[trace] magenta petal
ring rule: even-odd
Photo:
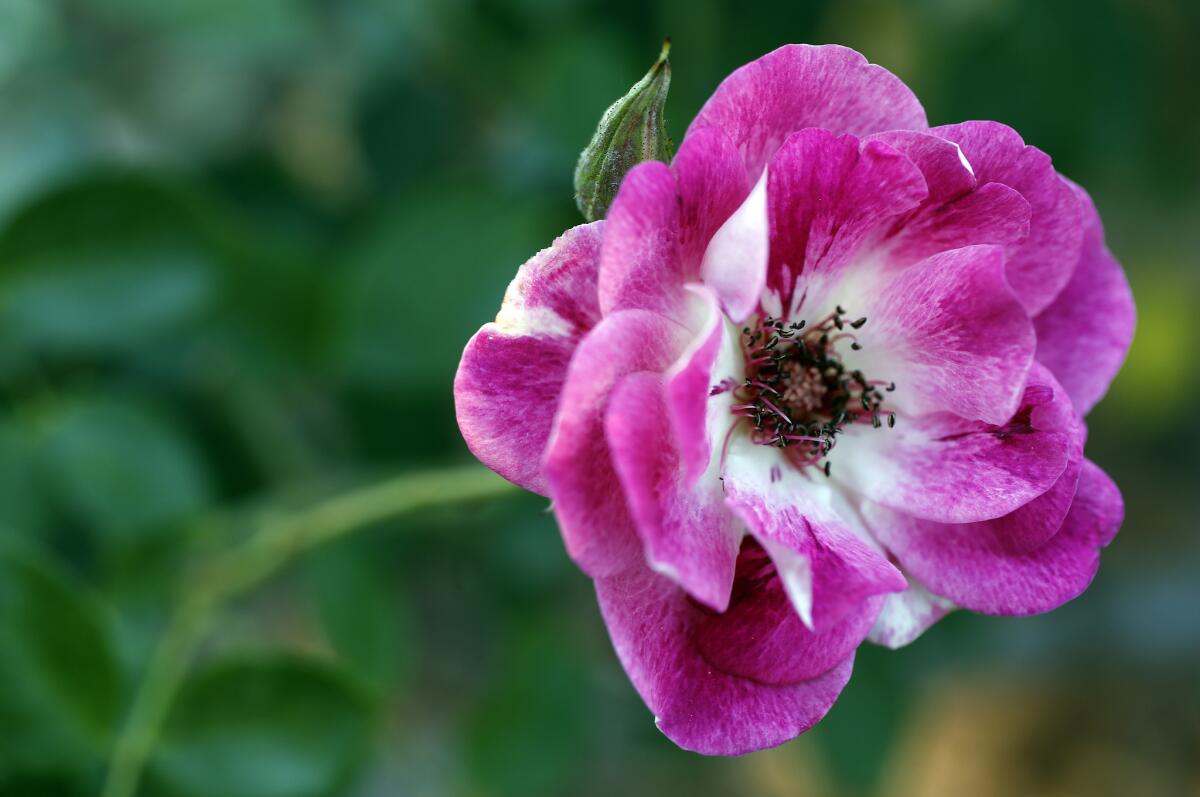
[[[691,285],[692,303],[697,309],[692,327],[697,330],[696,337],[669,370],[665,387],[665,394],[669,421],[675,432],[689,485],[694,485],[701,475],[712,466],[714,443],[718,443],[731,422],[731,396],[728,392],[713,394],[714,386],[733,372],[735,365],[730,361],[739,354],[727,334],[725,321],[714,293],[705,286]],[[719,367],[721,376],[713,374]]]
[[[793,132],[807,128],[822,128],[837,134],[848,133],[859,136],[892,129],[927,129],[925,114],[918,100],[899,78],[850,49],[835,45],[786,45],[738,69],[725,79],[698,113],[687,133],[711,126],[722,130],[738,148],[751,181],[755,181],[780,144]]]
[[[689,487],[667,417],[661,374],[642,372],[625,377],[613,392],[604,423],[614,463],[651,567],[680,584],[687,592],[716,611],[725,611],[729,598],[741,535],[740,523],[724,505],[720,482],[715,479]]]
[[[932,591],[970,610],[997,615],[1027,615],[1051,610],[1081,594],[1091,582],[1099,565],[1099,550],[1113,538],[1123,518],[1123,506],[1118,489],[1104,473],[1090,461],[1085,461],[1080,474],[1078,491],[1060,530],[1043,546],[1024,554],[1009,554],[983,524],[947,525],[923,521],[873,505],[863,508],[876,536]]]
[[[847,269],[857,264],[857,256],[868,242],[878,242],[893,219],[918,206],[928,195],[924,178],[913,161],[880,141],[861,142],[852,136],[836,136],[824,130],[808,129],[793,134],[777,151],[767,172],[770,246],[767,287],[778,299],[779,306],[768,311],[787,316],[802,300],[796,293],[806,288],[821,295],[820,286],[831,286],[841,281]],[[823,296],[810,295],[807,299],[820,305]]]
[[[727,503],[743,520],[771,557],[804,623],[819,631],[830,628],[852,613],[864,611],[865,602],[877,595],[904,589],[907,582],[882,553],[854,534],[831,507],[834,497],[827,486],[814,483],[809,477],[796,471],[771,447],[759,446],[739,437],[730,446],[723,478]],[[870,625],[861,628],[864,634]]]
[[[1129,286],[1121,267],[1106,247],[1100,218],[1089,196],[1076,185],[1075,190],[1084,208],[1084,238],[1081,256],[1070,281],[1052,303],[1035,318],[1038,337],[1037,359],[1052,370],[1069,394],[1080,414],[1086,414],[1103,396],[1125,358],[1134,332],[1135,310]]]
[[[623,377],[642,370],[663,371],[685,344],[685,331],[677,324],[647,311],[627,310],[605,316],[580,344],[571,360],[544,460],[544,473],[568,553],[587,574],[597,576],[616,572],[642,559],[641,548],[610,454],[604,431],[604,418],[612,390]]]
[[[707,660],[722,670],[767,684],[793,684],[819,676],[852,654],[863,640],[878,616],[884,598],[876,595],[863,600],[836,620],[815,631],[804,624],[791,601],[780,578],[771,574],[768,556],[756,543],[747,542],[738,563],[738,575],[729,609],[721,614],[711,614],[698,623],[693,636],[698,649]]]
[[[978,185],[974,174],[958,146],[952,142],[930,133],[911,130],[892,130],[871,135],[867,139],[881,141],[903,154],[919,168],[927,183],[930,202],[940,204],[956,198],[973,190]]]
[[[1085,431],[1064,390],[1046,368],[1036,363],[1029,376],[1029,386],[1041,386],[1053,392],[1052,399],[1032,409],[1030,416],[1030,424],[1038,429],[1061,432],[1069,441],[1067,464],[1062,474],[1046,492],[1010,513],[987,523],[988,528],[1003,548],[1010,553],[1024,553],[1041,546],[1054,536],[1063,523],[1075,496],[1082,466]]]
[[[673,582],[641,565],[614,577],[597,579],[596,587],[600,605],[619,659],[665,735],[681,747],[706,755],[739,755],[774,746],[794,738],[817,723],[826,714],[848,680],[852,669],[852,655],[815,679],[785,686],[772,686],[725,672],[714,666],[697,649],[692,637],[695,626],[705,615]]]
[[[1008,276],[1013,289],[1031,315],[1035,315],[1048,305],[1067,283],[1078,259],[1082,237],[1080,203],[1067,185],[1058,177],[1047,154],[1024,143],[1019,134],[1003,124],[985,121],[972,121],[959,124],[936,128],[931,132],[959,144],[970,163],[979,183],[999,182],[1019,191],[1029,203],[1032,211],[1029,235],[1025,241],[1008,247]]]
[[[455,378],[454,391],[458,423],[468,447],[483,463],[511,481],[542,495],[548,490],[540,468],[569,360],[580,338],[598,321],[600,315],[596,292],[601,222],[574,227],[523,265],[508,288],[497,320],[482,327],[466,346]]]
[[[1002,517],[1049,491],[1066,470],[1078,439],[1063,431],[1054,414],[1043,416],[1038,410],[1053,402],[1053,392],[1041,384],[1028,387],[1017,412],[1006,424],[993,425],[944,414],[901,419],[894,429],[853,428],[830,454],[834,476],[869,499],[914,516],[943,523],[968,523]]]
[[[940,253],[900,272],[879,297],[860,305],[869,321],[857,335],[864,349],[846,360],[873,378],[897,384],[886,405],[902,413],[917,414],[944,411],[997,424],[1007,421],[1017,407],[1037,343],[1032,324],[1005,281],[1003,252],[996,246],[976,246]]]
[[[1024,240],[1028,234],[1030,215],[1029,203],[1016,191],[999,183],[989,183],[944,204],[928,204],[914,214],[896,235],[889,249],[890,258],[901,263],[911,263],[934,254],[973,245],[991,244],[1008,245]]]
[[[681,232],[680,199],[674,174],[666,164],[654,160],[639,164],[627,173],[609,210],[605,223],[598,282],[599,304],[604,314],[627,309],[643,309],[670,315],[676,311],[684,284],[693,278],[696,269],[684,263],[680,252]]]
[[[695,130],[683,143],[670,165],[678,184],[682,233],[680,249],[683,261],[694,266],[699,264],[713,235],[737,209],[749,194],[751,185],[747,179],[736,149],[725,134],[715,129]]]

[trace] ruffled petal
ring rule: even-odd
[[[686,330],[670,320],[643,310],[626,310],[605,316],[580,344],[570,363],[542,468],[568,553],[585,572],[594,577],[619,571],[642,559],[639,541],[611,457],[604,430],[604,419],[612,391],[621,378],[639,371],[664,371],[686,345]]]
[[[1047,492],[1065,472],[1077,440],[1059,424],[1057,411],[1040,412],[1054,406],[1054,391],[1046,385],[1029,384],[1016,413],[1002,426],[967,420],[947,413],[900,419],[894,429],[874,429],[859,423],[846,427],[839,442],[829,455],[834,479],[871,500],[914,516],[943,523],[967,523],[1003,517]]]
[[[1082,215],[1080,201],[1054,170],[1049,156],[1036,148],[1027,145],[1015,131],[999,122],[973,121],[935,128],[931,132],[959,145],[970,163],[980,184],[991,182],[1002,183],[1020,192],[1029,203],[1032,212],[1028,237],[1022,242],[1009,246],[1007,250],[1007,271],[1012,288],[1032,316],[1047,306],[1067,283],[1078,259],[1082,240]]]
[[[688,486],[683,464],[667,419],[667,408],[663,393],[664,382],[661,374],[641,372],[623,378],[613,393],[604,422],[613,461],[634,520],[644,544],[649,565],[682,586],[693,597],[717,611],[724,611],[728,604],[742,532],[737,518],[725,507],[720,482],[714,478]]]
[[[1125,358],[1134,332],[1135,310],[1130,288],[1120,265],[1105,246],[1103,228],[1098,214],[1089,196],[1079,186],[1073,186],[1084,209],[1084,239],[1080,259],[1068,283],[1051,304],[1035,318],[1038,340],[1037,359],[1053,371],[1070,395],[1079,413],[1085,415],[1103,397]]]
[[[1059,531],[1045,544],[1027,553],[1015,554],[1006,551],[987,524],[942,524],[924,521],[874,505],[863,507],[874,534],[897,556],[901,563],[934,592],[963,607],[986,614],[1005,615],[1025,615],[1049,611],[1081,594],[1091,582],[1099,565],[1099,550],[1113,538],[1123,519],[1123,504],[1118,489],[1098,467],[1085,459],[1073,503]]]
[[[486,465],[520,486],[544,495],[548,489],[540,468],[570,358],[582,336],[598,322],[600,314],[596,287],[602,226],[598,222],[569,229],[550,246],[525,263],[509,286],[496,321],[481,328],[466,346],[455,378],[454,391],[458,423],[469,449]]]
[[[642,565],[612,577],[595,580],[600,606],[619,659],[664,734],[681,747],[706,755],[739,755],[774,746],[794,738],[817,723],[827,713],[851,675],[852,655],[817,678],[786,686],[769,685],[723,671],[704,657],[697,648],[692,635],[697,623],[708,615],[671,581]]]
[[[883,130],[902,129],[925,130],[928,122],[917,98],[899,78],[850,49],[835,45],[786,45],[734,71],[723,81],[692,122],[688,132],[709,127],[721,129],[740,151],[750,182],[755,181],[776,150],[792,133],[807,128],[822,128],[837,134],[849,133],[860,137]]]

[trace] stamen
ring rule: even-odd
[[[826,457],[836,444],[836,437],[847,424],[868,423],[874,428],[895,426],[895,413],[881,411],[883,393],[895,390],[895,384],[869,379],[859,370],[847,370],[836,350],[837,344],[848,339],[852,350],[862,349],[855,333],[843,331],[846,326],[858,331],[868,322],[866,316],[848,322],[845,309],[839,305],[834,312],[812,325],[801,319],[787,323],[780,318],[764,317],[742,329],[745,376],[739,384],[729,379],[712,388],[712,395],[730,390],[739,401],[731,405],[731,413],[738,418],[729,432],[744,418],[750,423],[753,442],[782,449],[790,462],[798,468],[816,466],[828,474],[831,466]],[[728,443],[728,435],[722,449],[723,460]]]

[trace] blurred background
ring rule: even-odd
[[[205,641],[168,716],[139,794],[189,797],[585,795],[1200,795],[1200,420],[1197,415],[1200,278],[1200,5],[1188,0],[856,0],[700,3],[680,0],[0,0],[0,795],[97,795],[113,742],[191,565],[246,535],[243,513],[274,513],[363,480],[470,459],[454,425],[450,383],[464,341],[495,312],[517,266],[577,219],[571,171],[601,112],[645,71],[670,33],[674,78],[666,116],[675,139],[729,70],[786,42],[843,42],[896,72],[919,94],[933,124],[987,117],[1011,124],[1093,193],[1140,305],[1137,337],[1126,368],[1090,421],[1089,452],[1122,486],[1129,515],[1090,592],[1049,616],[1019,620],[952,615],[902,652],[863,647],[850,685],[821,726],[780,749],[724,761],[685,754],[660,735],[614,659],[587,580],[567,560],[544,500],[528,496],[407,516],[313,551],[227,608]]]

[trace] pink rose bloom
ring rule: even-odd
[[[569,554],[593,580],[618,657],[664,733],[682,747],[708,754],[739,754],[783,743],[820,721],[846,683],[860,642],[902,647],[956,606],[995,616],[1043,613],[1081,594],[1097,571],[1100,550],[1115,536],[1124,515],[1120,491],[1084,454],[1084,416],[1103,395],[1124,359],[1135,321],[1130,291],[1087,193],[1055,172],[1049,157],[999,122],[973,122],[930,128],[917,98],[898,78],[844,47],[791,45],[777,50],[729,75],[693,121],[672,164],[645,161],[627,174],[605,220],[573,228],[519,269],[497,316],[467,343],[455,384],[458,421],[471,451],[501,476],[551,499]]]

